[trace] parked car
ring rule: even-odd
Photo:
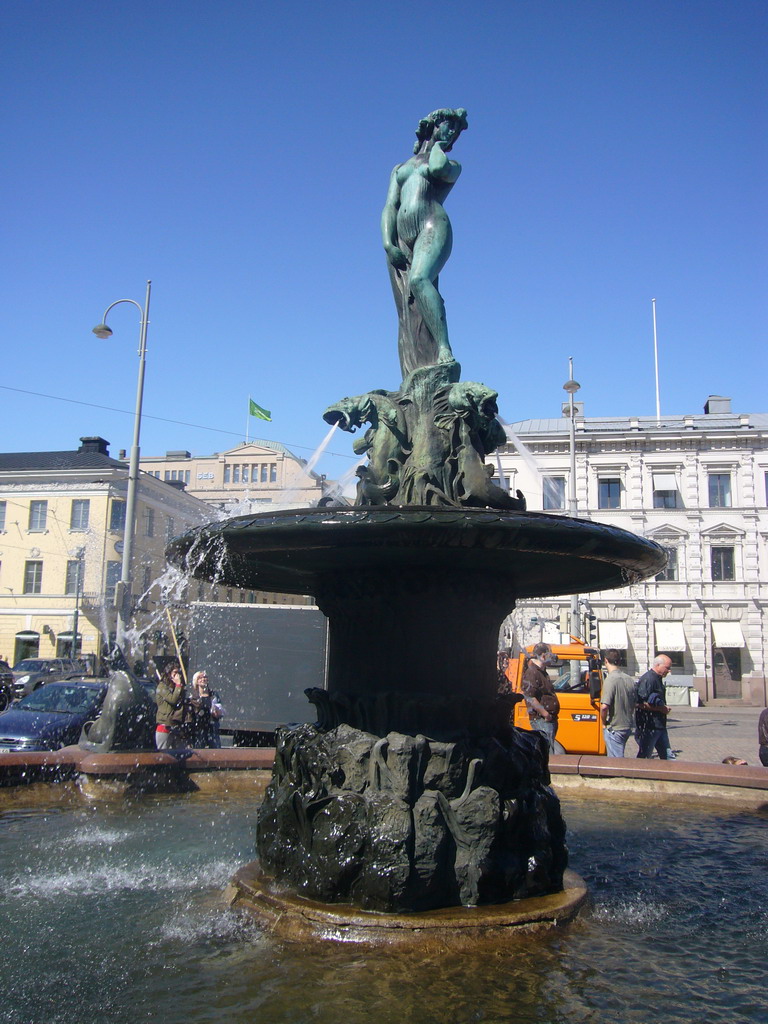
[[[84,675],[84,666],[76,660],[63,658],[32,658],[22,660],[13,667],[14,685],[14,694],[17,699],[32,692],[44,683]]]
[[[55,681],[39,687],[19,700],[9,709],[0,714],[0,751],[30,751],[53,750],[78,742],[83,725],[97,717],[104,701],[108,684],[106,679]]]
[[[14,679],[13,672],[7,662],[0,660],[0,711],[4,710],[13,700],[15,696]]]

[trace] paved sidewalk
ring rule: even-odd
[[[757,723],[761,708],[708,705],[704,707],[694,708],[673,706],[667,722],[672,748],[678,759],[706,763],[719,763],[727,756],[731,755],[742,758],[751,766],[760,766],[757,738]],[[627,743],[627,756],[636,757],[637,745],[633,738]]]

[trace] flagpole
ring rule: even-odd
[[[659,426],[661,417],[660,412],[659,372],[657,336],[656,313],[656,299],[652,298],[653,322],[654,348],[655,372],[656,402],[656,410],[657,426]]]
[[[246,423],[246,430],[245,443],[248,444],[249,442],[249,426],[250,416],[251,400],[251,396],[249,393],[248,400],[248,409]]]

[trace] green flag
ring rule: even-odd
[[[249,397],[249,415],[268,421],[272,421],[271,413],[257,404],[251,399]]]

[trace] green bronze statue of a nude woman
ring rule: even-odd
[[[460,109],[438,109],[420,121],[413,157],[393,169],[381,223],[382,233],[399,320],[398,350],[403,379],[416,368],[453,360],[448,338],[444,302],[438,290],[438,275],[451,253],[452,235],[450,222],[443,208],[443,202],[461,173],[461,165],[446,156],[462,131],[467,128],[466,110]]]

